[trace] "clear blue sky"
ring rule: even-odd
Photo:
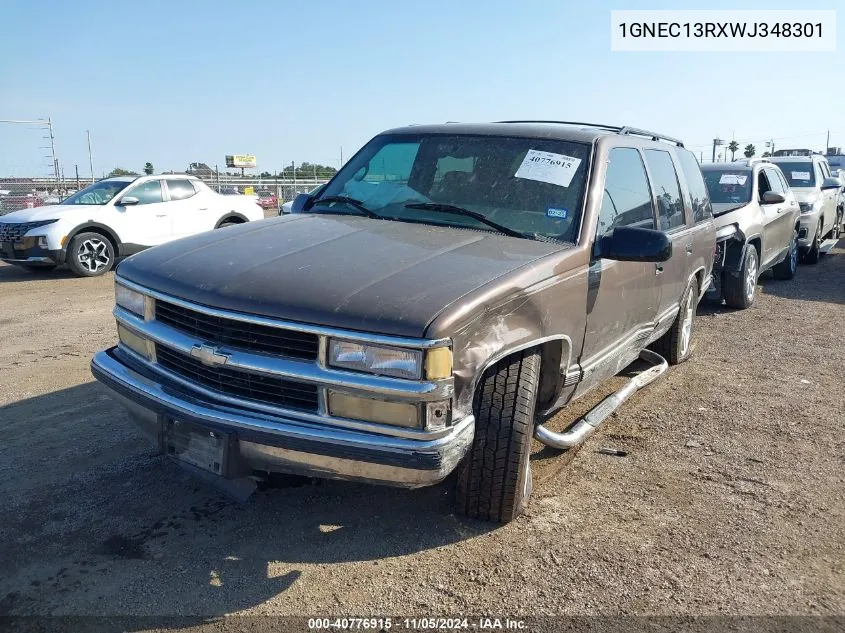
[[[708,158],[714,135],[757,143],[774,136],[778,145],[824,147],[826,129],[831,129],[831,144],[845,146],[845,51],[840,34],[837,53],[631,53],[610,51],[610,9],[683,8],[679,2],[567,2],[563,0],[285,1],[122,2],[45,0],[5,4],[0,42],[0,119],[53,117],[57,154],[68,176],[77,162],[82,175],[89,174],[85,130],[91,129],[96,174],[117,166],[139,170],[150,160],[158,170],[185,169],[191,161],[223,164],[226,153],[254,153],[260,170],[275,171],[296,160],[338,165],[341,145],[346,159],[379,130],[410,123],[535,118],[582,120],[637,125],[677,136]],[[47,175],[40,131],[0,123],[0,175]],[[692,2],[688,8],[801,8],[795,1],[738,2]],[[816,0],[810,9],[844,8],[839,2]]]

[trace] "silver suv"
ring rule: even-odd
[[[703,164],[702,170],[711,200],[717,231],[717,246],[713,270],[713,278],[707,297],[720,302],[723,297],[728,307],[744,309],[753,304],[759,274],[771,268],[776,278],[787,280],[794,276],[797,268],[800,224],[798,203],[779,167],[765,159],[753,158],[727,163]]]
[[[770,159],[780,167],[795,195],[800,206],[800,214],[799,245],[802,261],[811,264],[818,262],[820,254],[829,251],[838,240],[842,223],[840,216],[839,200],[842,183],[832,175],[827,160],[820,154],[802,156],[778,156]]]

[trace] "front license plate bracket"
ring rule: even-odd
[[[231,444],[236,441],[232,435],[178,420],[169,419],[165,421],[164,436],[164,444],[165,452],[169,457],[223,477],[229,477],[230,463],[233,452]]]

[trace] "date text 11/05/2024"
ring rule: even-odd
[[[388,630],[394,628],[400,630],[526,630],[526,624],[523,620],[507,618],[489,617],[465,618],[461,617],[455,618],[422,617],[418,618],[364,618],[351,617],[347,618],[308,618],[308,630]]]

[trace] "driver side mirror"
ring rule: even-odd
[[[782,195],[773,191],[768,191],[762,194],[761,201],[764,204],[774,204],[781,203],[785,202],[785,197]]]
[[[118,202],[119,206],[130,206],[139,204],[139,198],[132,196],[125,196]]]
[[[299,193],[294,199],[291,206],[291,214],[304,213],[310,207],[313,196],[307,193]]]
[[[842,184],[838,178],[830,177],[824,179],[821,188],[823,190],[830,189],[834,189],[842,187]]]
[[[621,261],[649,262],[663,262],[669,260],[672,254],[672,243],[664,232],[656,230],[629,226],[621,226],[613,229],[609,234],[602,236],[599,242],[599,253],[600,257],[612,260]]]

